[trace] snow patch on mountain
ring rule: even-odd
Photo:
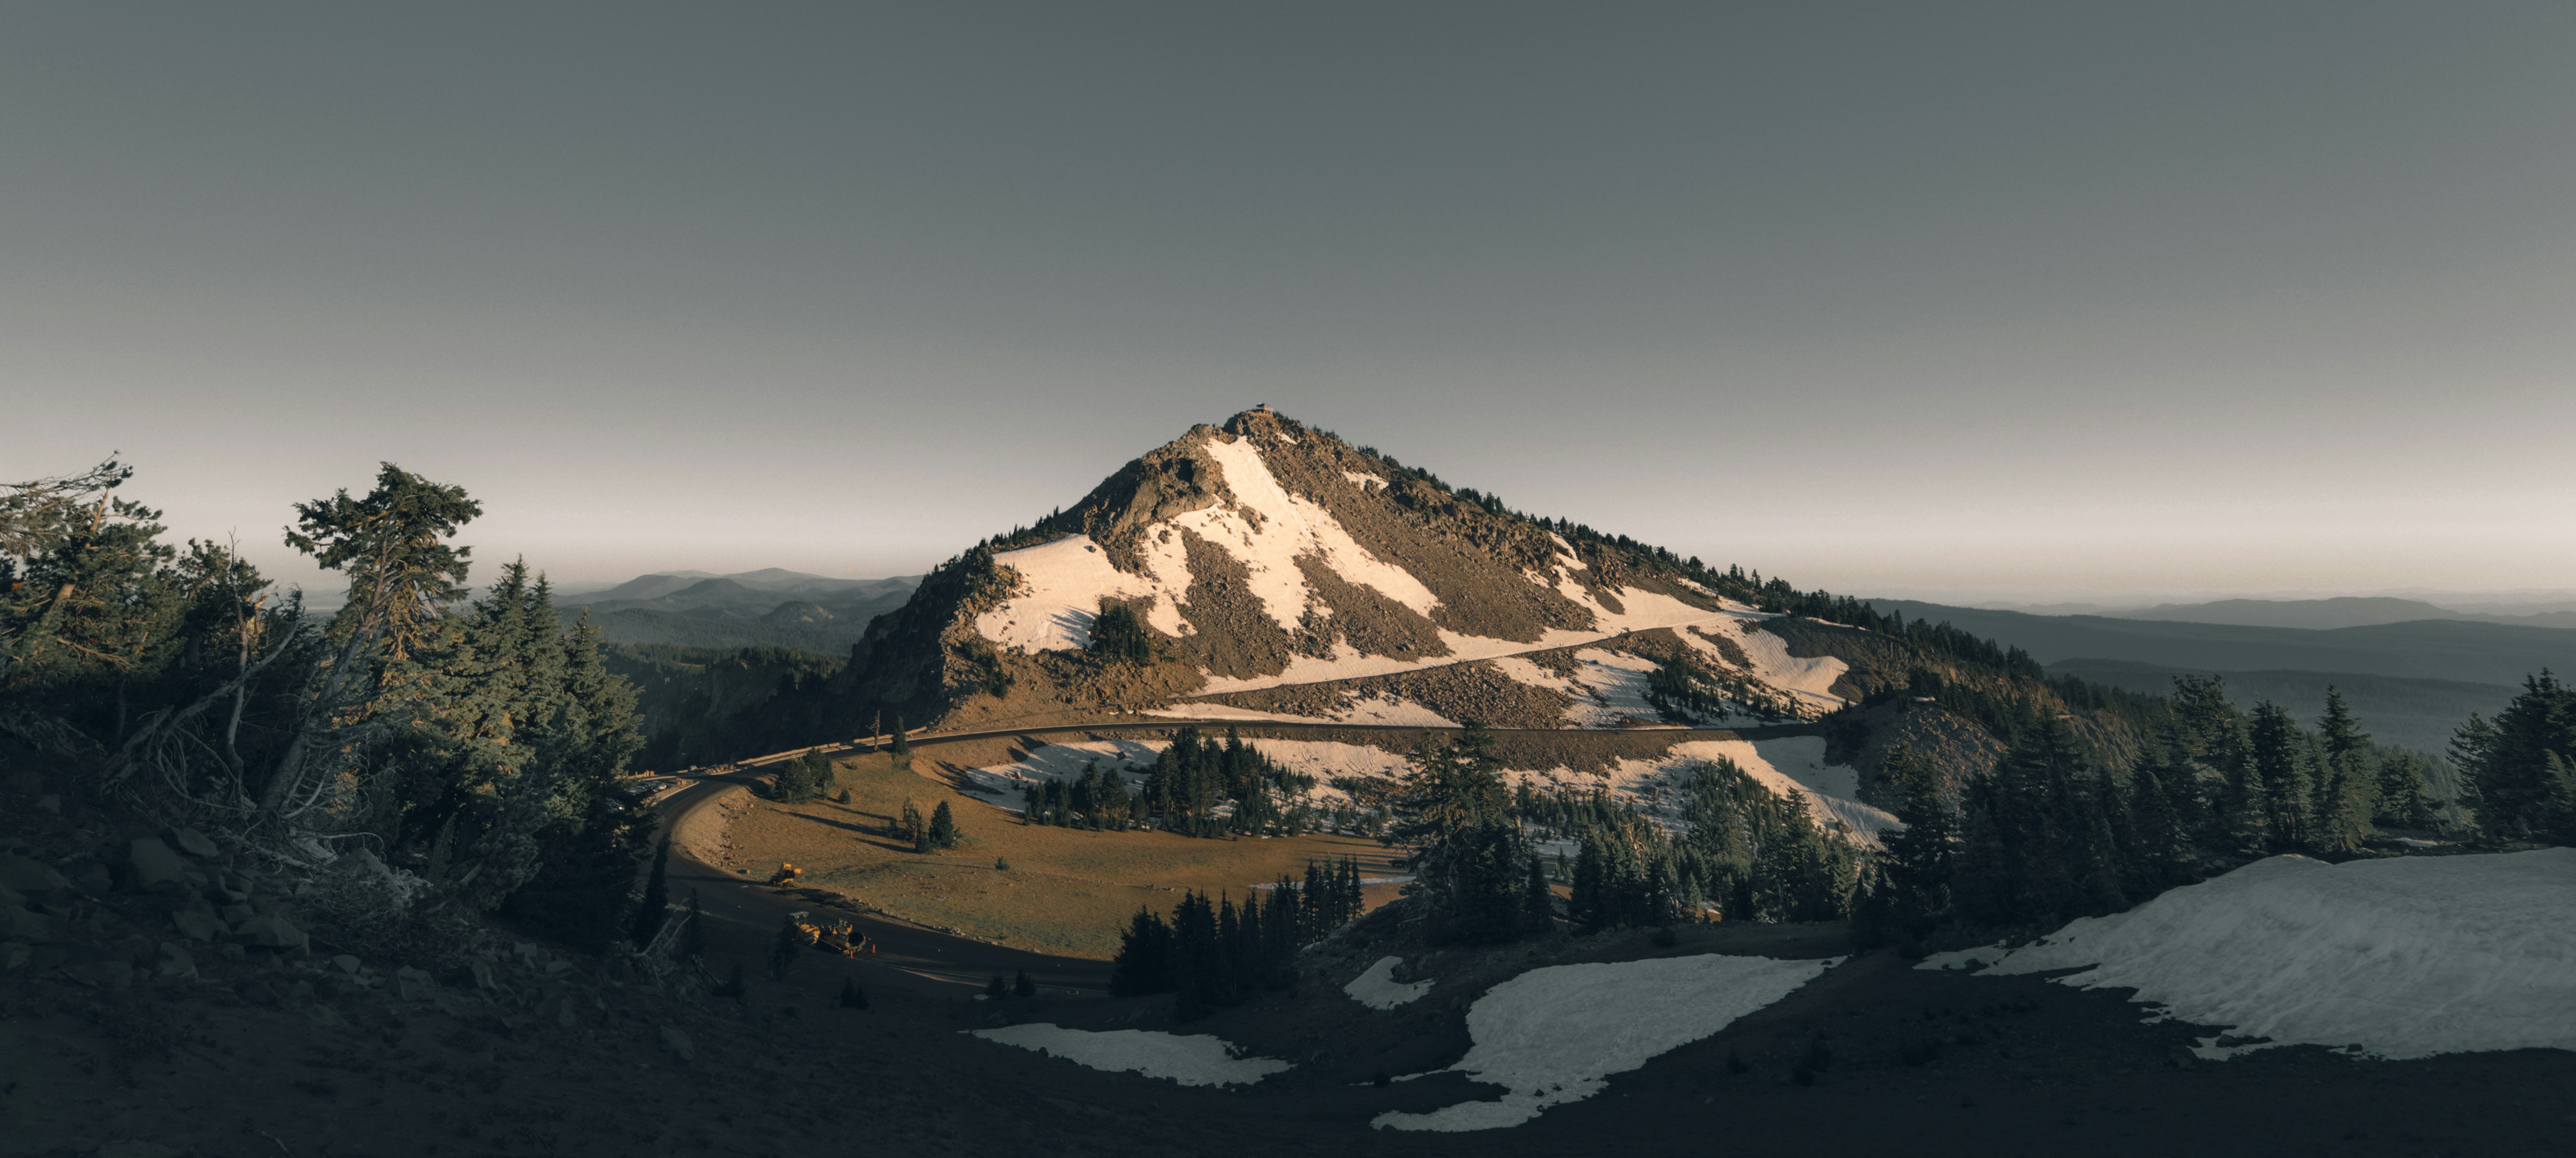
[[[1399,696],[1372,695],[1357,700],[1334,714],[1335,722],[1397,726],[1455,728],[1462,726],[1456,721],[1447,719],[1429,708]]]
[[[975,630],[998,645],[1034,651],[1086,649],[1090,644],[1090,628],[1103,597],[1132,598],[1159,596],[1145,616],[1153,627],[1178,636],[1186,629],[1175,603],[1159,598],[1160,590],[1150,579],[1117,571],[1104,551],[1087,535],[1077,534],[1057,541],[996,555],[996,561],[1020,574],[1019,595],[976,618]]]
[[[1637,655],[1589,647],[1574,653],[1575,671],[1569,682],[1579,688],[1577,702],[1568,706],[1564,714],[1568,722],[1580,727],[1615,727],[1634,720],[1657,720],[1661,714],[1646,698],[1649,676],[1660,667],[1655,661]]]
[[[1249,439],[1204,444],[1235,500],[1175,516],[1143,542],[1144,574],[1121,572],[1086,534],[994,555],[996,563],[1021,577],[1009,600],[977,617],[975,630],[998,645],[1033,651],[1083,648],[1101,597],[1152,599],[1145,618],[1157,629],[1177,637],[1188,631],[1180,609],[1192,580],[1183,532],[1196,533],[1245,565],[1251,591],[1267,615],[1284,630],[1295,631],[1314,599],[1311,588],[1295,561],[1313,555],[1340,576],[1426,616],[1439,605],[1434,595],[1407,571],[1372,557],[1323,507],[1287,493]]]
[[[1221,478],[1227,499],[1149,526],[1138,542],[1139,572],[1120,571],[1099,544],[1082,534],[995,555],[995,563],[1018,576],[1008,598],[975,618],[974,629],[1001,647],[1031,651],[1082,649],[1103,597],[1142,601],[1145,618],[1156,630],[1178,638],[1194,631],[1181,612],[1193,580],[1187,537],[1194,534],[1229,554],[1244,567],[1250,595],[1281,630],[1296,633],[1322,605],[1298,562],[1307,559],[1426,618],[1441,607],[1439,600],[1413,573],[1364,549],[1329,510],[1284,488],[1251,438],[1212,438],[1199,445]],[[1589,611],[1594,623],[1586,629],[1547,628],[1529,642],[1434,630],[1446,653],[1407,658],[1367,654],[1339,639],[1328,656],[1294,655],[1276,676],[1209,677],[1199,691],[1217,693],[1399,674],[1455,664],[1591,644],[1632,632],[1698,626],[1742,635],[1757,677],[1826,708],[1842,703],[1827,690],[1844,669],[1840,660],[1791,658],[1778,640],[1744,630],[1757,616],[1738,607],[1716,612],[1657,591],[1626,587],[1605,589],[1606,599],[1573,579],[1587,568],[1570,543],[1551,534],[1558,553],[1550,567],[1526,577]],[[1642,705],[1632,678],[1605,673],[1587,696],[1611,711]],[[1345,470],[1356,481],[1383,485],[1383,480]],[[1514,677],[1556,683],[1515,668]]]
[[[1772,617],[1740,612],[1705,624],[1708,629],[1725,631],[1751,661],[1750,672],[1759,680],[1826,711],[1844,706],[1848,701],[1831,690],[1833,683],[1849,670],[1848,662],[1833,656],[1801,657],[1791,656],[1782,637],[1757,628],[1761,619]],[[1735,667],[1716,645],[1686,630],[1680,633],[1684,640],[1723,666]]]
[[[2314,1044],[2390,1059],[2522,1048],[2576,1049],[2576,849],[2554,848],[2513,853],[2358,860],[2335,865],[2295,856],[2270,857],[2196,885],[2175,889],[2122,914],[2080,919],[2023,949],[1971,951],[1997,975],[2091,967],[2056,981],[2081,988],[2134,988],[2137,1000],[2162,1005],[2171,1017],[2282,1045]],[[1944,955],[1917,967],[1955,966],[1968,955]],[[2202,1053],[2214,1059],[2235,1051],[2212,1046]]]

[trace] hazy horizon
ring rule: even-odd
[[[178,537],[238,538],[276,578],[317,579],[277,541],[292,502],[365,485],[384,459],[474,492],[477,578],[515,555],[565,581],[608,582],[668,569],[906,575],[1080,496],[1123,461],[1261,401],[1527,509],[1843,593],[2105,603],[2117,592],[2360,594],[2576,587],[2576,325],[2576,8],[2503,5],[2405,9],[2324,4],[2002,12],[1528,8],[638,10],[622,7],[61,6],[18,10],[0,44],[0,478],[67,473],[121,450]]]

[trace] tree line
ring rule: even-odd
[[[1261,898],[1248,897],[1239,907],[1223,894],[1213,902],[1202,894],[1186,893],[1169,918],[1141,908],[1121,935],[1121,947],[1114,961],[1112,991],[1122,996],[1176,992],[1178,1012],[1186,1019],[1242,1002],[1263,989],[1284,989],[1296,981],[1295,955],[1299,948],[1325,936],[1358,916],[1362,903],[1358,862],[1346,857],[1337,863],[1308,862],[1302,881],[1284,876]]]
[[[2408,751],[2374,745],[2333,689],[2312,729],[2269,702],[2245,711],[2233,706],[2219,677],[2177,677],[2170,716],[2138,757],[2116,770],[2083,744],[2061,718],[2047,718],[2024,728],[1991,772],[1967,779],[1954,796],[1910,753],[1892,753],[1885,771],[1903,798],[1896,814],[1907,826],[1870,865],[1854,926],[1863,944],[1917,940],[1948,921],[1981,928],[2029,928],[2110,912],[2263,856],[2292,853],[2331,858],[2356,856],[2381,828],[2423,829],[2436,823],[2441,805],[2427,789],[2424,759]]]

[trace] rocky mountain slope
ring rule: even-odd
[[[1587,730],[1679,723],[1720,727],[1834,721],[1835,752],[1867,773],[1894,743],[1912,742],[1969,771],[1999,749],[1990,731],[1952,709],[2074,715],[2080,728],[2115,753],[2134,743],[2134,731],[2059,698],[2035,666],[1970,638],[1878,617],[1864,607],[1572,524],[1511,511],[1493,499],[1262,408],[1192,430],[1129,463],[1072,506],[972,549],[931,572],[903,606],[876,619],[815,706],[852,736],[894,716],[945,730],[1085,722],[1128,713],[1177,719],[1445,725],[1474,720],[1499,727]],[[1940,701],[1904,694],[1929,672],[1945,691]]]
[[[1726,597],[1682,559],[1509,512],[1490,500],[1271,412],[1256,409],[1190,432],[1128,464],[1073,507],[942,566],[904,608],[873,628],[853,654],[853,691],[927,719],[960,726],[1102,710],[1428,724],[1472,716],[1501,725],[1583,727],[1689,714],[1708,721],[1812,718],[1847,702],[1846,662],[1829,654],[1796,654],[1749,604]],[[1649,705],[1652,673],[1666,667],[1695,672],[1709,690],[1689,709]],[[1096,630],[1105,622],[1144,645],[1111,653]]]

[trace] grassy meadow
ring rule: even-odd
[[[1197,839],[1159,832],[1114,832],[1022,825],[1015,813],[894,764],[891,756],[872,754],[835,762],[838,783],[851,794],[847,805],[824,799],[792,806],[761,800],[729,826],[737,862],[761,877],[783,860],[803,869],[802,885],[839,892],[897,917],[1030,950],[1099,958],[1115,954],[1120,929],[1140,906],[1166,912],[1186,888],[1244,896],[1248,885],[1302,873],[1307,860],[1360,857],[1363,877],[1392,875],[1387,850],[1372,839],[1323,835],[1245,839]],[[887,831],[908,799],[927,817],[942,801],[949,804],[965,837],[954,850],[920,856]],[[1371,905],[1392,897],[1395,885],[1367,888]]]

